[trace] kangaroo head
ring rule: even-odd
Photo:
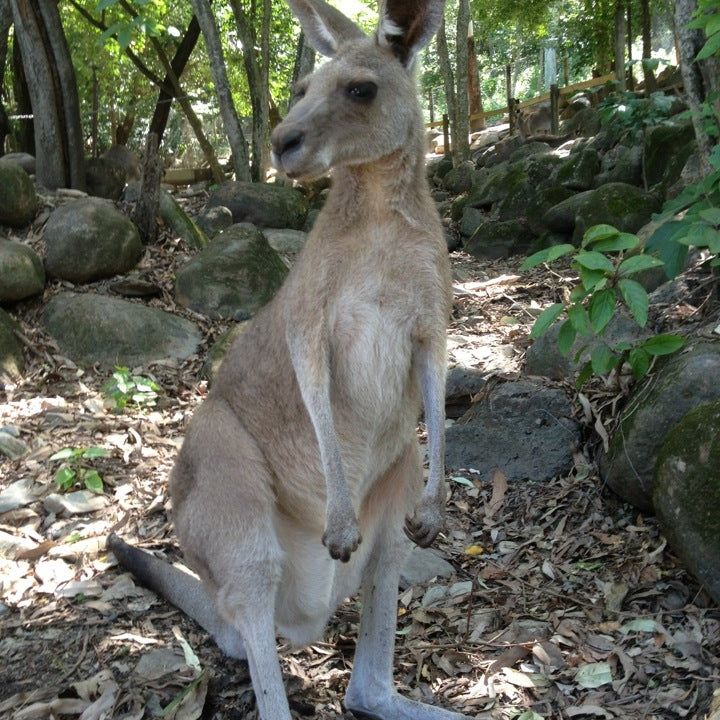
[[[300,22],[307,39],[316,50],[332,59],[312,74],[300,80],[295,90],[295,100],[287,116],[272,133],[273,163],[291,177],[320,175],[336,165],[357,165],[372,162],[392,153],[417,138],[421,130],[414,74],[414,63],[417,53],[433,36],[441,22],[445,0],[388,0],[381,5],[379,26],[371,38],[340,12],[322,0],[288,0],[289,5]]]

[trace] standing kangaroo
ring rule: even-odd
[[[185,556],[203,582],[111,536],[108,544],[124,567],[203,625],[228,655],[247,659],[262,720],[291,720],[276,647],[276,631],[295,644],[315,641],[338,605],[362,585],[362,614],[355,658],[344,705],[354,713],[377,720],[462,720],[463,716],[401,697],[395,690],[392,677],[398,581],[405,554],[403,531],[420,546],[429,546],[444,525],[444,401],[447,323],[451,305],[450,269],[442,228],[425,179],[423,126],[412,72],[417,51],[432,38],[442,18],[443,0],[386,0],[376,35],[370,39],[345,16],[321,0],[288,0],[309,41],[332,60],[299,83],[295,105],[272,135],[274,164],[291,177],[313,176],[335,168],[332,190],[285,285],[232,345],[206,400],[193,417],[171,478],[174,522]],[[416,426],[423,401],[428,434],[429,476],[425,488]]]

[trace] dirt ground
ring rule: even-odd
[[[623,401],[623,390],[595,381],[579,395],[567,384],[586,432],[571,474],[545,482],[505,483],[501,472],[486,478],[468,469],[449,478],[448,528],[435,545],[456,569],[454,577],[400,593],[395,674],[401,690],[412,697],[429,699],[475,718],[542,720],[583,717],[640,720],[720,718],[720,610],[678,564],[652,519],[621,503],[600,481],[593,460]],[[31,450],[22,460],[0,459],[0,491],[19,480],[32,480],[36,502],[0,515],[0,717],[21,720],[50,717],[113,718],[257,718],[246,664],[224,658],[202,630],[119,571],[103,544],[108,532],[172,559],[179,557],[170,521],[166,481],[187,422],[208,390],[200,372],[208,348],[230,325],[207,320],[175,305],[172,296],[173,271],[187,257],[182,245],[166,237],[148,251],[140,269],[143,277],[160,285],[164,293],[150,303],[188,317],[201,325],[206,341],[198,354],[179,367],[159,365],[141,370],[162,388],[155,406],[111,412],[101,391],[110,374],[106,369],[82,370],[61,356],[38,322],[43,303],[63,285],[51,283],[44,296],[16,307],[27,343],[28,371],[23,381],[0,390],[0,426],[14,425]],[[544,270],[520,274],[516,260],[484,263],[454,252],[455,304],[449,339],[451,362],[482,369],[497,382],[518,377],[534,317],[570,284],[570,273]],[[358,618],[358,600],[349,598],[333,619],[322,642],[303,649],[281,648],[284,674],[294,717],[349,718],[341,702],[351,669]],[[102,508],[67,517],[43,500],[56,490],[54,476],[61,463],[49,458],[62,447],[105,447],[109,455],[88,461],[104,480]],[[686,323],[703,315],[708,301],[701,282],[696,295],[674,311]],[[441,602],[433,602],[438,586],[450,588]],[[75,290],[103,290],[105,283]]]

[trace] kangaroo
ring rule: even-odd
[[[192,419],[170,480],[175,528],[187,560],[200,580],[110,536],[108,544],[123,566],[210,631],[226,655],[247,659],[261,720],[291,720],[276,647],[276,632],[297,645],[316,640],[339,603],[362,587],[362,613],[355,657],[344,705],[355,714],[377,720],[462,720],[463,715],[403,698],[395,691],[392,674],[399,576],[407,546],[403,531],[419,546],[429,546],[443,527],[445,498],[444,445],[445,334],[451,306],[450,268],[442,228],[425,178],[423,125],[416,94],[413,67],[417,51],[431,39],[441,22],[444,0],[388,0],[381,8],[378,30],[372,38],[323,0],[287,0],[312,45],[332,59],[298,84],[294,106],[272,135],[274,165],[291,177],[314,177],[333,168],[333,187],[300,256],[282,288],[233,344],[206,399]],[[429,477],[423,489],[421,456],[415,428],[423,404],[428,433]]]

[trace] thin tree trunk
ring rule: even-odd
[[[643,61],[642,66],[645,91],[646,96],[656,91],[657,87],[654,72],[644,61],[652,59],[652,51],[651,20],[650,4],[649,0],[640,0],[643,50],[642,55]]]
[[[246,142],[242,131],[230,88],[219,32],[208,0],[192,0],[192,5],[203,34],[209,58],[224,127],[231,148],[233,164],[236,180],[249,181],[251,176]]]
[[[483,107],[475,42],[474,35],[473,24],[472,19],[469,24],[467,41],[468,63],[468,85],[469,107],[470,115],[480,115],[483,111]],[[484,117],[480,117],[470,121],[470,128],[472,132],[484,129],[486,125]]]
[[[157,217],[159,208],[160,188],[162,173],[162,164],[158,153],[159,137],[153,132],[149,132],[147,137],[143,165],[143,169],[139,199],[133,211],[132,219],[138,228],[143,242],[147,244],[156,241],[158,228]]]
[[[626,8],[627,28],[626,32],[627,48],[628,70],[626,74],[629,90],[634,91],[635,82],[634,84],[633,60],[633,28],[632,5],[632,0],[627,0]]]
[[[85,186],[84,167],[84,141],[80,125],[78,97],[74,74],[63,32],[57,6],[52,0],[11,0],[16,31],[14,38],[19,45],[33,111],[36,154],[36,173],[39,182],[47,188],[70,187],[82,190]]]
[[[626,31],[625,12],[623,4],[621,0],[616,0],[614,17],[615,59],[615,74],[618,88],[621,92],[626,90],[625,61],[625,35]]]
[[[291,95],[288,99],[287,106],[289,107],[292,97],[293,87],[299,80],[312,72],[314,68],[316,58],[316,54],[313,48],[309,45],[303,32],[300,32],[298,39],[292,77],[292,86],[290,89]]]
[[[445,22],[443,17],[436,38],[436,43],[440,72],[442,76],[444,85],[447,111],[450,128],[451,147],[453,145],[457,134],[457,110],[454,73],[450,62]],[[447,145],[445,148],[445,155],[449,154]]]
[[[677,40],[680,52],[680,64],[684,87],[690,109],[699,152],[703,168],[706,173],[711,171],[712,167],[709,160],[711,151],[714,145],[712,138],[706,132],[703,120],[702,107],[708,96],[709,90],[703,75],[701,64],[695,61],[695,57],[705,42],[703,31],[687,28],[696,8],[695,0],[676,0],[674,16]]]
[[[470,154],[468,137],[469,131],[468,113],[469,109],[468,94],[468,45],[467,41],[470,19],[470,13],[469,0],[459,0],[457,23],[456,74],[457,134],[453,143],[453,153],[454,163],[458,164],[468,159]]]
[[[12,11],[9,4],[9,0],[0,0],[0,156],[4,155],[4,150],[5,138],[9,132],[9,120],[4,106],[2,101],[4,94],[4,80],[8,51],[9,31],[12,24]]]

